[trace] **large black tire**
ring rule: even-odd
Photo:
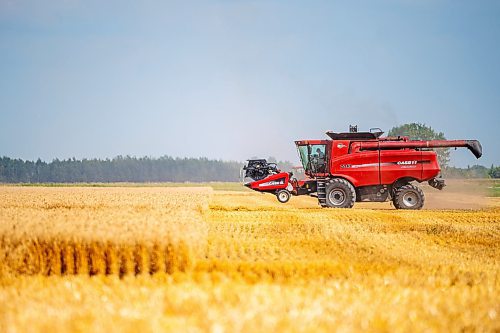
[[[423,191],[418,187],[414,185],[408,184],[403,185],[394,189],[393,202],[395,208],[399,209],[403,209],[418,210],[422,208],[424,204],[425,198]]]
[[[338,178],[334,178],[329,181],[326,186],[326,203],[327,207],[334,208],[352,208],[356,199],[356,193],[354,188],[351,183],[344,179]]]
[[[282,190],[280,190],[277,192],[276,193],[277,198],[279,202],[284,203],[288,202],[291,196],[291,194],[288,190],[284,189]]]

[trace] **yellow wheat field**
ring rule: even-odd
[[[0,256],[4,273],[42,274],[47,275],[74,274],[107,274],[152,273],[189,267],[194,255],[204,250],[207,234],[207,225],[201,216],[210,199],[211,189],[190,189],[168,188],[157,189],[143,188],[14,188],[5,187],[0,189]]]
[[[293,198],[288,205],[279,204],[273,196],[248,192],[227,192],[198,188],[27,188],[0,187],[0,298],[0,332],[157,332],[161,331],[206,332],[258,332],[262,331],[319,332],[495,332],[500,330],[500,210],[497,205],[474,210],[453,210],[397,211],[386,205],[361,204],[350,210],[319,209],[312,198]]]

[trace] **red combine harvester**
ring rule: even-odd
[[[445,186],[443,179],[437,178],[440,173],[437,154],[429,148],[466,147],[478,158],[482,156],[482,148],[478,140],[437,140],[423,141],[411,140],[407,137],[380,137],[384,133],[379,129],[372,129],[368,132],[357,132],[357,126],[351,126],[349,133],[327,133],[329,140],[305,140],[295,141],[306,176],[302,181],[292,178],[294,174],[280,171],[275,163],[268,163],[265,159],[249,160],[243,169],[246,181],[245,186],[257,191],[275,194],[280,202],[286,203],[292,195],[308,195],[317,197],[320,205],[324,207],[351,208],[355,202],[366,201],[383,202],[391,199],[397,209],[421,209],[424,203],[424,195],[421,189],[412,183],[427,181],[429,185],[440,190]]]

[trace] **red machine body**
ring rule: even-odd
[[[356,132],[340,133],[326,132],[330,140],[300,140],[295,142],[307,177],[300,181],[293,178],[291,173],[282,172],[276,168],[264,172],[263,177],[245,185],[258,191],[275,193],[281,202],[289,201],[282,192],[282,190],[294,195],[313,195],[318,197],[319,204],[324,207],[351,207],[355,201],[384,201],[392,199],[396,208],[417,209],[422,208],[424,199],[423,192],[416,186],[409,183],[428,181],[431,186],[441,190],[444,186],[444,181],[437,178],[440,173],[437,155],[431,148],[466,147],[478,158],[482,155],[482,149],[478,140],[411,140],[407,137],[381,137],[382,132]]]

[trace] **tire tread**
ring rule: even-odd
[[[417,186],[410,184],[406,184],[399,187],[394,190],[393,204],[396,209],[410,209],[417,210],[422,208],[424,204],[425,200],[425,196],[421,188]],[[401,196],[403,195],[406,190],[415,190],[418,194],[421,199],[420,203],[417,205],[413,207],[407,207],[401,204],[402,200]]]
[[[350,193],[347,198],[348,202],[342,207],[329,206],[327,207],[336,208],[352,208],[356,200],[356,192],[354,186],[348,181],[344,179],[340,178],[332,178],[327,182],[326,189],[326,196],[327,198],[328,197],[329,189],[331,186],[335,186],[337,184],[341,184],[341,186],[345,187]],[[325,197],[327,205],[328,203],[328,199],[326,198]]]

